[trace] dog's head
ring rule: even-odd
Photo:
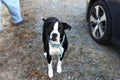
[[[55,43],[55,44],[59,44],[65,34],[65,30],[67,29],[71,30],[71,26],[66,23],[62,22],[61,22],[57,19],[53,17],[49,17],[51,18],[45,19],[47,20],[43,19],[44,23],[44,27],[47,37],[48,35],[49,40]]]

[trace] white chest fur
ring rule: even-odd
[[[50,45],[49,46],[49,51],[50,55],[61,55],[63,53],[64,49],[62,46],[57,47],[59,48],[53,47]]]

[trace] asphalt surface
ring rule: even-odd
[[[85,19],[86,7],[86,0],[33,0],[21,0],[21,12],[25,19],[25,22],[21,25],[16,27],[11,24],[11,18],[7,10],[3,5],[2,13],[3,27],[3,31],[0,35],[0,80],[120,80],[120,49],[112,45],[105,46],[101,45],[98,44],[91,39],[89,32],[87,23]],[[71,31],[66,31],[69,43],[69,47],[63,60],[63,71],[60,75],[56,72],[57,60],[56,55],[53,59],[53,65],[54,75],[52,79],[49,78],[47,72],[47,62],[43,54],[42,32],[43,20],[42,22],[41,17],[47,18],[50,17],[56,17],[62,22],[66,22],[73,27]]]

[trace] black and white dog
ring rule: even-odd
[[[62,64],[62,60],[64,56],[66,49],[67,51],[68,46],[67,35],[66,37],[65,30],[67,29],[71,30],[71,26],[66,23],[60,22],[57,18],[53,17],[50,17],[46,19],[42,18],[44,22],[43,29],[43,36],[44,50],[44,54],[47,58],[48,64],[48,74],[51,79],[53,76],[52,60],[52,56],[54,55],[58,55],[57,71],[59,73],[63,72],[62,71],[62,66],[61,68]]]

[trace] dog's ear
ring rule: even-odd
[[[72,27],[68,24],[63,22],[62,23],[63,27],[64,25],[64,30],[69,29],[69,31],[70,31]]]

